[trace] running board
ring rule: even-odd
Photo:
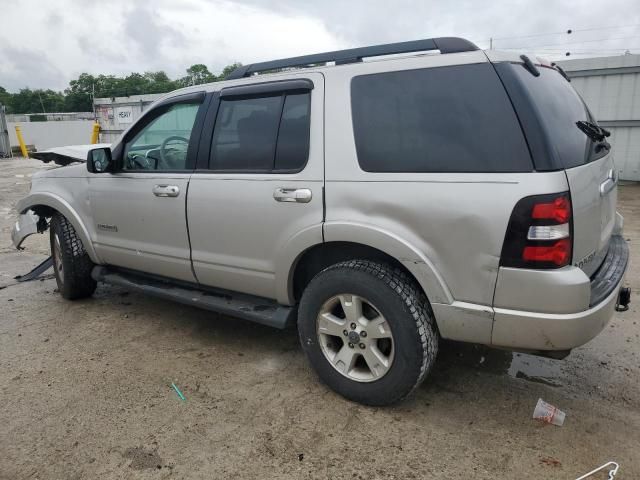
[[[219,289],[205,288],[185,282],[177,282],[159,277],[136,272],[110,268],[102,266],[95,266],[92,271],[92,277],[97,281],[119,286],[141,292],[145,294],[178,302],[226,315],[240,318],[283,330],[295,322],[296,308],[283,306],[272,300],[254,296]]]

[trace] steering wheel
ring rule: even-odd
[[[142,170],[148,170],[152,168],[151,163],[150,163],[148,158],[144,156],[137,154],[133,154],[130,158],[131,162]]]
[[[161,160],[165,167],[168,168],[171,166],[169,163],[167,156],[168,151],[167,150],[167,145],[172,141],[179,141],[183,142],[187,144],[189,143],[189,139],[177,135],[175,136],[170,136],[165,139],[162,143],[159,150],[160,154]]]

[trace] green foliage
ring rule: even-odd
[[[11,94],[9,92],[8,93],[4,87],[0,86],[0,104],[5,105],[3,106],[8,107],[11,98]]]
[[[226,67],[219,76],[212,74],[204,64],[194,64],[186,70],[186,76],[172,81],[164,71],[137,73],[132,73],[124,77],[117,77],[113,75],[92,75],[84,72],[76,79],[70,81],[69,86],[63,93],[50,90],[33,90],[26,88],[17,93],[10,93],[0,86],[0,102],[7,107],[7,113],[73,112],[92,111],[93,107],[92,98],[116,97],[169,92],[179,88],[222,80],[231,71],[242,64],[237,63]]]
[[[182,87],[214,82],[217,79],[215,75],[212,74],[204,64],[196,64],[189,67],[186,71],[188,75],[178,80],[178,81]]]
[[[233,71],[237,68],[241,66],[242,66],[242,64],[238,62],[232,64],[225,67],[218,78],[218,80],[222,80]]]
[[[36,90],[32,90],[28,88],[24,88],[17,93],[10,95],[7,99],[7,109],[9,113],[32,113],[55,112],[65,111],[65,98],[63,94],[50,89],[44,90],[40,89]]]

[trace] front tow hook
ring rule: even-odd
[[[619,312],[626,312],[629,308],[631,293],[630,287],[624,287],[620,289],[618,298],[615,309]]]

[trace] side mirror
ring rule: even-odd
[[[97,148],[89,151],[87,158],[87,170],[92,173],[103,173],[109,171],[112,163],[112,159],[111,150],[108,146],[104,148]]]

